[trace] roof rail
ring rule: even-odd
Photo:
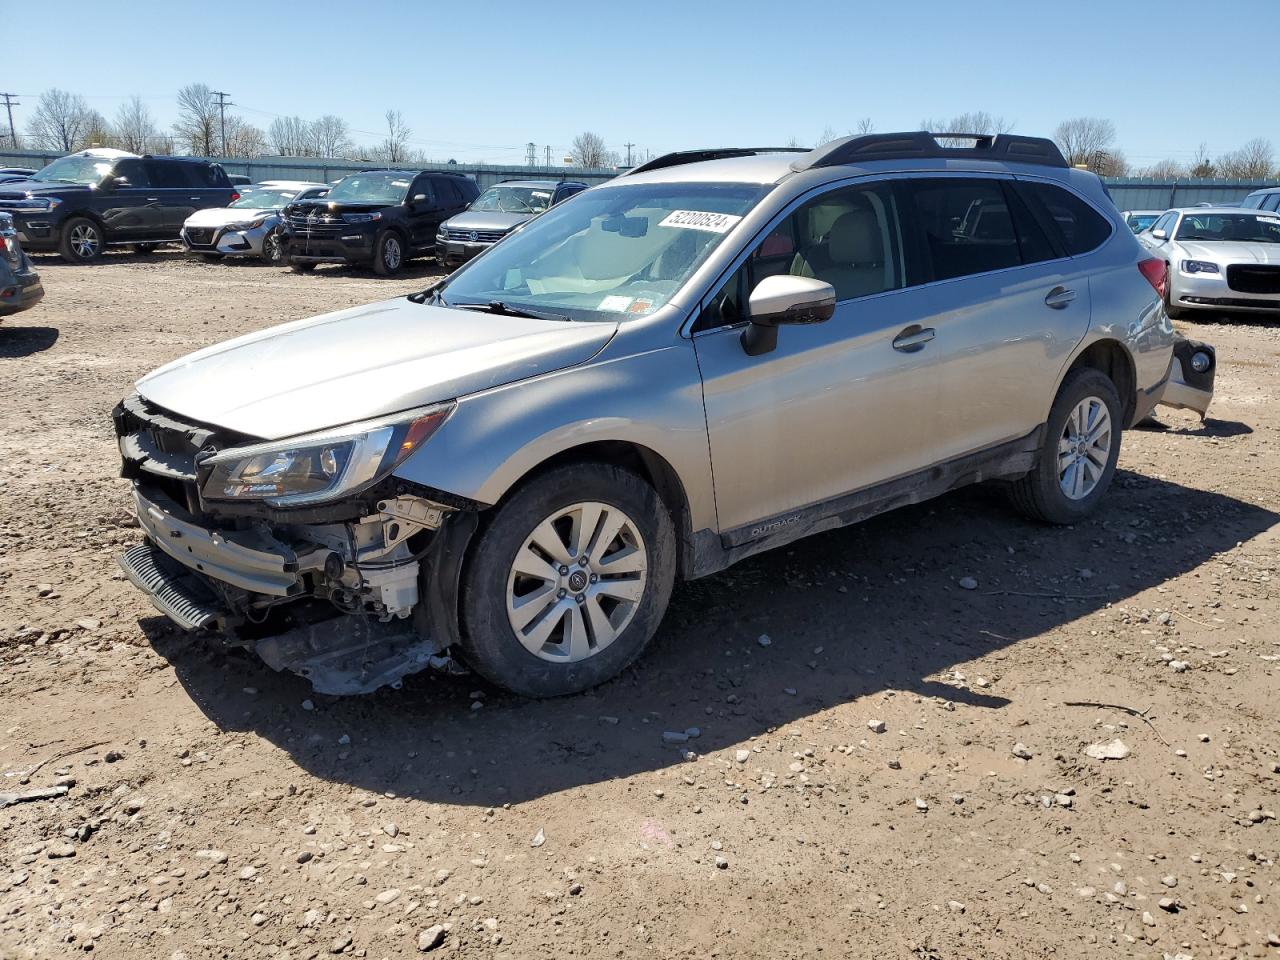
[[[812,168],[894,159],[976,159],[1015,162],[1065,168],[1069,166],[1056,144],[1051,139],[1007,134],[933,133],[926,131],[848,136],[821,146],[792,163],[792,168],[798,172]],[[973,146],[955,147],[942,145],[940,139],[974,140]]]
[[[766,153],[793,152],[805,152],[803,147],[767,147],[739,148],[709,148],[672,152],[655,158],[634,167],[622,174],[624,176],[685,164],[713,160],[753,156]]]

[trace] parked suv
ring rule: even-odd
[[[116,432],[145,540],[122,556],[123,569],[162,611],[187,628],[215,628],[329,693],[367,691],[456,653],[485,678],[527,696],[577,692],[618,674],[657,631],[676,579],[702,577],[757,553],[976,481],[1000,480],[1023,512],[1046,523],[1075,524],[1096,511],[1113,478],[1123,430],[1150,413],[1169,381],[1175,334],[1160,302],[1165,262],[1147,257],[1093,173],[1071,169],[1051,141],[1003,134],[945,147],[927,132],[844,138],[809,153],[730,150],[666,155],[552,208],[427,291],[261,331],[192,354],[144,377],[115,411]]]
[[[1280,211],[1280,187],[1270,187],[1251,192],[1241,203],[1242,208],[1265,210],[1273,212]]]
[[[137,156],[115,151],[90,150],[57,159],[27,180],[0,185],[0,210],[12,214],[21,240],[29,250],[58,251],[64,260],[81,263],[96,260],[109,245],[131,245],[140,252],[150,251],[157,243],[177,241],[184,221],[198,209],[225,206],[238,197],[219,164],[188,158]]]
[[[437,236],[437,255],[443,265],[450,268],[465,262],[505,236],[516,227],[561,201],[586,189],[586,183],[572,181],[537,180],[513,180],[497,184],[484,191],[465,211],[443,223]]]
[[[409,258],[436,253],[436,236],[440,223],[464,209],[480,192],[473,179],[457,173],[392,170],[371,170],[349,175],[332,186],[324,199],[294,202],[283,209],[290,265],[298,272],[310,271],[319,263],[370,264],[379,275],[396,275]]]
[[[39,276],[24,253],[18,240],[10,215],[0,212],[0,318],[34,307],[43,297],[44,292]]]

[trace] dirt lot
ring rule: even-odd
[[[340,701],[312,695],[305,681],[173,631],[119,574],[113,556],[135,540],[107,414],[139,374],[198,346],[271,324],[423,287],[432,265],[401,281],[324,268],[307,277],[263,267],[194,264],[164,253],[77,268],[43,257],[46,303],[0,325],[0,792],[71,784],[66,795],[0,810],[0,957],[218,958],[409,957],[440,939],[433,953],[469,957],[920,957],[1280,957],[1280,626],[1280,326],[1239,320],[1194,325],[1219,351],[1218,396],[1209,422],[1162,412],[1163,429],[1127,433],[1117,481],[1101,514],[1075,529],[1046,529],[1016,518],[992,490],[970,490],[758,558],[679,590],[658,639],[637,668],[592,694],[551,702],[520,702],[467,677],[414,676],[400,690]],[[1093,760],[1085,748],[1121,740],[1127,759]],[[664,731],[701,730],[685,744],[664,743]]]

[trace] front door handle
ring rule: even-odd
[[[1055,309],[1063,309],[1075,299],[1075,291],[1061,286],[1056,286],[1046,295],[1045,300],[1046,305]]]
[[[146,197],[146,201],[150,203],[154,203],[159,202],[160,198],[156,197]]]
[[[913,324],[902,331],[893,341],[892,345],[894,349],[903,352],[915,352],[921,349],[930,341],[934,339],[936,332],[934,328],[926,328]]]

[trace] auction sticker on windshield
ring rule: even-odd
[[[741,220],[742,216],[706,211],[675,210],[660,222],[659,226],[701,230],[724,234]]]

